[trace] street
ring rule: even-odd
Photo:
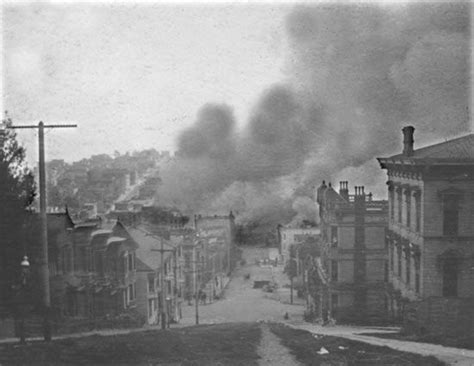
[[[224,298],[213,303],[199,306],[199,324],[212,324],[230,322],[283,321],[286,312],[291,320],[303,320],[304,301],[294,296],[294,304],[290,305],[290,289],[283,287],[289,284],[289,280],[283,272],[283,265],[279,264],[277,267],[267,266],[259,266],[255,264],[255,259],[261,259],[268,258],[268,248],[244,248],[243,257],[247,263],[243,266],[239,266],[235,271],[224,293]],[[268,293],[260,289],[253,289],[253,280],[258,279],[271,279],[272,275],[279,288],[276,293]],[[183,309],[183,318],[180,322],[181,327],[195,324],[195,307],[186,305]],[[250,273],[250,279],[244,278]]]
[[[295,290],[294,297],[294,304],[290,305],[290,289],[284,285],[289,285],[289,279],[283,272],[283,265],[280,264],[276,267],[255,265],[255,259],[267,258],[269,249],[263,248],[244,248],[243,255],[247,264],[237,268],[231,279],[225,291],[224,298],[211,304],[199,305],[199,324],[213,324],[229,322],[245,322],[266,321],[283,322],[295,328],[306,330],[312,333],[336,336],[381,346],[385,346],[402,351],[426,355],[432,355],[445,362],[452,365],[474,365],[474,351],[447,347],[437,345],[378,338],[359,334],[361,333],[397,331],[397,328],[361,327],[339,325],[329,326],[307,323],[303,321],[304,305],[304,300],[297,298]],[[253,289],[253,280],[257,278],[270,278],[273,277],[278,286],[277,293],[266,293],[262,289]],[[185,306],[183,310],[183,318],[179,326],[187,326],[195,324],[195,306]],[[261,342],[267,344],[267,348],[277,349],[283,347],[277,343],[266,340]],[[289,319],[285,321],[284,316],[287,311]],[[245,275],[249,273],[250,279],[245,280]]]

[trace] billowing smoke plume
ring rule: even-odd
[[[451,3],[434,4],[352,5],[327,4],[295,7],[286,20],[288,55],[286,66],[288,78],[284,84],[277,84],[264,91],[243,131],[237,133],[231,107],[224,105],[206,105],[200,110],[195,124],[181,134],[179,141],[180,157],[162,170],[163,184],[160,191],[158,202],[177,206],[187,211],[238,211],[242,222],[259,221],[272,224],[289,222],[295,215],[299,220],[316,214],[311,199],[311,190],[323,180],[358,178],[354,185],[378,186],[383,183],[383,171],[377,168],[374,157],[401,152],[401,127],[409,123],[416,127],[416,146],[459,135],[469,129],[469,93],[470,3]]]

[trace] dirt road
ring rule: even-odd
[[[268,251],[264,248],[244,248],[244,256],[248,264],[237,269],[230,282],[225,292],[225,298],[212,304],[199,306],[199,316],[201,324],[232,322],[274,321],[279,322],[284,322],[296,328],[307,330],[313,333],[331,335],[383,346],[387,346],[398,350],[425,355],[432,355],[452,365],[474,366],[474,351],[445,347],[436,345],[385,339],[367,336],[359,334],[379,331],[385,332],[391,329],[382,329],[378,330],[370,327],[353,327],[340,325],[325,327],[318,325],[303,322],[304,301],[294,296],[295,305],[289,304],[289,290],[285,285],[289,283],[281,265],[273,268],[268,266],[263,267],[255,265],[255,259],[266,258]],[[280,285],[277,293],[266,293],[259,289],[252,289],[254,278],[272,278]],[[195,324],[194,306],[184,307],[182,325],[188,325]],[[289,321],[284,321],[284,315],[287,311],[289,315]],[[250,272],[250,281],[243,278]],[[271,343],[271,338],[267,337],[267,343]],[[273,340],[274,348],[276,343]]]
[[[302,319],[305,304],[299,299],[295,299],[295,305],[289,304],[289,289],[282,288],[288,281],[283,273],[282,264],[276,267],[266,266],[262,267],[255,265],[255,259],[265,258],[267,251],[263,248],[245,248],[243,254],[247,264],[238,268],[233,275],[225,291],[224,298],[211,304],[199,305],[199,324],[208,324],[230,322],[280,321],[284,320],[284,316],[286,312],[291,319]],[[259,278],[273,278],[278,281],[280,287],[277,293],[267,293],[260,289],[253,289],[253,280]],[[195,306],[184,306],[183,311],[183,318],[179,325],[188,325],[195,324]],[[246,274],[250,274],[250,279],[245,278]]]

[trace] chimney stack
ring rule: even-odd
[[[349,199],[349,192],[348,185],[348,181],[340,181],[340,185],[339,192],[340,196],[347,200]]]
[[[322,200],[322,197],[327,187],[325,181],[323,180],[321,185],[317,190],[317,198],[316,200],[318,204],[321,204]]]
[[[355,186],[355,196],[365,196],[365,187],[363,186]]]
[[[402,130],[404,137],[403,143],[404,143],[403,151],[403,155],[408,156],[412,156],[414,151],[414,132],[415,128],[412,126],[407,126],[402,129]]]

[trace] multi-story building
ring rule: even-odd
[[[321,259],[318,263],[323,267],[318,271],[322,275],[321,282],[327,286],[321,299],[321,315],[325,313],[326,308],[334,319],[342,321],[377,321],[384,317],[385,311],[384,292],[385,282],[387,278],[387,260],[385,238],[385,234],[387,223],[387,202],[382,200],[374,200],[371,193],[366,194],[363,187],[355,187],[355,194],[349,194],[348,182],[341,182],[339,193],[324,183],[317,189],[317,201],[320,211],[321,241]]]
[[[473,330],[472,321],[474,317],[474,303],[474,165],[474,136],[473,134],[414,150],[414,127],[403,127],[404,144],[403,153],[385,158],[378,158],[381,168],[387,170],[388,180],[389,212],[389,256],[390,268],[389,272],[390,286],[388,295],[391,313],[397,318],[416,320],[420,327],[430,328],[438,327],[450,330],[459,330],[464,329],[468,332]]]
[[[73,221],[67,211],[47,214],[48,258],[50,298],[54,316],[55,328],[68,326],[66,319],[76,318],[78,321],[83,320],[85,325],[92,319],[99,321],[119,315],[135,306],[135,244],[125,233],[120,222],[109,228],[104,228],[100,219],[77,223]],[[24,253],[28,256],[31,267],[28,282],[31,288],[30,301],[35,309],[40,309],[35,302],[42,298],[42,287],[38,282],[37,274],[40,269],[40,262],[42,251],[37,239],[41,229],[39,215],[32,212],[28,218],[29,223],[24,238]]]
[[[166,239],[153,235],[139,225],[138,227],[128,227],[127,230],[129,234],[137,244],[138,247],[136,251],[137,263],[137,295],[136,302],[138,312],[145,316],[148,324],[157,324],[165,321],[166,326],[170,322],[178,322],[180,318],[182,302],[181,278],[182,274],[180,257],[182,248],[178,245],[174,245]]]
[[[282,257],[285,262],[290,258],[290,248],[292,245],[296,245],[304,243],[308,238],[312,238],[316,239],[319,238],[320,232],[319,227],[305,226],[296,227],[286,226],[278,226],[279,250]]]
[[[219,295],[226,285],[238,259],[238,251],[235,242],[235,229],[234,216],[231,211],[228,216],[220,216],[216,215],[212,216],[195,216],[196,242],[192,247],[193,253],[191,254],[195,261],[199,261],[199,265],[198,282],[205,292],[207,297],[211,299]]]

